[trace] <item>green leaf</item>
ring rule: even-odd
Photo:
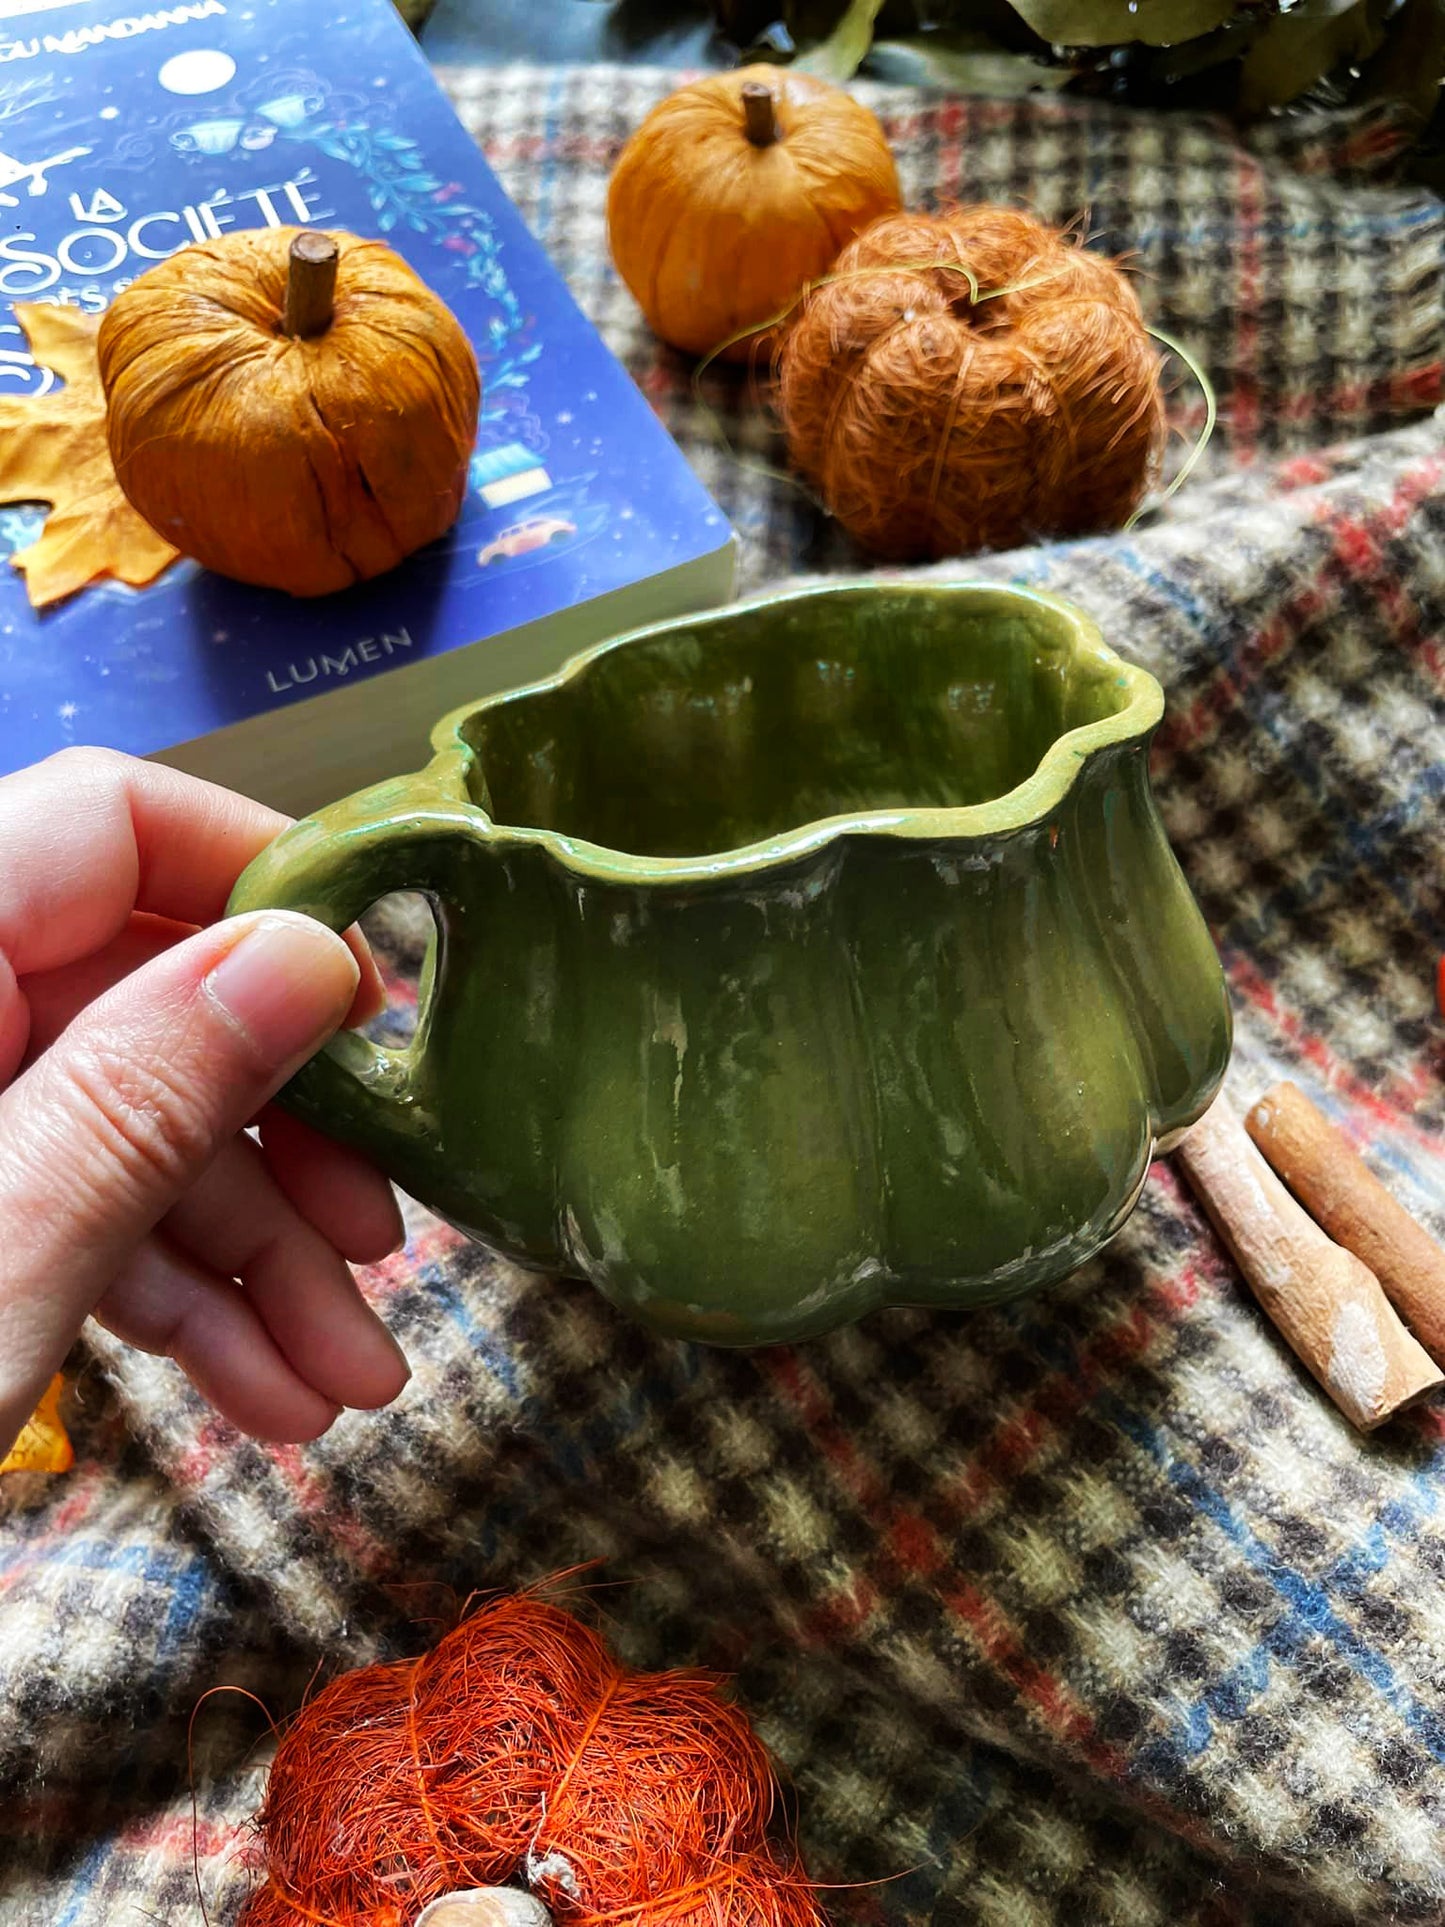
[[[1287,9],[1289,19],[1296,21],[1307,19],[1318,21],[1343,15],[1353,11],[1359,0],[1295,0],[1295,4]],[[1389,14],[1395,5],[1395,0],[1372,0],[1376,14],[1382,16]]]
[[[870,77],[891,83],[911,85],[942,84],[967,94],[1013,98],[1040,91],[1055,92],[1067,86],[1074,77],[1070,67],[1046,63],[1029,55],[1007,51],[985,36],[966,33],[931,32],[875,42],[866,66]]]
[[[802,50],[829,37],[834,31],[847,9],[849,0],[776,0],[770,12],[782,25],[798,50]]]
[[[1239,10],[1239,0],[1012,0],[1018,15],[1041,37],[1054,46],[1114,46],[1136,41],[1152,46],[1167,46],[1190,40],[1227,24]]]
[[[834,82],[845,82],[855,74],[872,47],[874,26],[884,0],[850,0],[831,34],[794,60],[794,67]]]
[[[1346,12],[1330,15],[1288,14],[1268,22],[1259,32],[1242,63],[1239,109],[1245,113],[1256,113],[1290,103],[1343,63],[1363,61],[1378,49],[1384,36],[1375,0],[1358,0]]]
[[[1445,7],[1440,0],[1408,0],[1390,24],[1384,44],[1365,69],[1358,98],[1368,101],[1392,100],[1404,105],[1421,123],[1428,122],[1438,102],[1445,66]]]

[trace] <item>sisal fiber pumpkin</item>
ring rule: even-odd
[[[304,597],[324,594],[379,575],[450,528],[463,502],[480,397],[476,356],[455,317],[392,249],[348,234],[277,228],[238,232],[183,250],[148,271],[118,295],[100,327],[98,350],[111,456],[123,492],[147,523],[187,555],[220,574]]]
[[[493,1601],[467,1617],[421,1659],[368,1666],[337,1677],[302,1708],[278,1745],[257,1827],[265,1865],[239,1927],[417,1927],[420,1912],[446,1895],[525,1884],[558,1927],[827,1927],[821,1905],[778,1814],[779,1789],[769,1757],[741,1711],[720,1698],[717,1678],[693,1672],[635,1673],[621,1666],[597,1635],[562,1610],[528,1594]]]
[[[1120,526],[1138,504],[1157,474],[1165,434],[1159,362],[1132,288],[1118,267],[1022,211],[977,205],[937,215],[903,214],[877,221],[840,255],[828,280],[811,290],[778,349],[778,403],[791,459],[853,539],[882,558],[900,561],[932,559]]]
[[[628,140],[613,172],[608,199],[609,238],[614,263],[659,338],[689,354],[707,355],[786,310],[809,281],[825,273],[841,248],[876,217],[901,205],[897,174],[883,131],[873,114],[841,90],[808,75],[762,65],[710,77],[684,87],[657,106]],[[751,338],[726,348],[728,358],[745,359],[760,350]]]

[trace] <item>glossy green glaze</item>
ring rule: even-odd
[[[230,908],[287,905],[341,929],[387,891],[427,891],[438,919],[414,1043],[398,1053],[343,1036],[297,1076],[284,1101],[324,1130],[363,1148],[404,1188],[471,1234],[530,1265],[580,1274],[656,1328],[725,1345],[798,1339],[890,1303],[966,1306],[1023,1292],[1066,1275],[1108,1239],[1134,1206],[1155,1148],[1198,1117],[1222,1081],[1231,1027],[1219,961],[1164,834],[1149,788],[1146,751],[1164,704],[1154,679],[1111,653],[1083,614],[1033,593],[990,586],[866,583],[787,594],[654,629],[590,651],[551,682],[458,711],[439,724],[428,768],[347,799],[288,830],[240,879]]]

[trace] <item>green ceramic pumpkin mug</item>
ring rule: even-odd
[[[437,917],[411,1045],[392,1051],[347,1033],[299,1073],[282,1100],[325,1132],[360,1147],[405,1190],[476,1238],[533,1267],[579,1275],[662,1332],[728,1344],[797,1340],[889,1303],[960,1307],[1017,1295],[1064,1276],[1105,1244],[1135,1206],[1151,1160],[1204,1111],[1223,1078],[1232,1032],[1219,960],[1167,840],[1148,784],[1147,747],[1164,709],[1158,683],[1114,654],[1082,612],[1021,588],[873,582],[790,592],[662,626],[594,648],[549,681],[454,712],[438,726],[424,771],[368,789],[288,829],[240,878],[230,909],[288,906],[342,929],[388,891],[424,890]]]

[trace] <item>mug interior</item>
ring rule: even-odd
[[[644,857],[706,856],[782,836],[821,819],[883,811],[968,807],[1002,797],[1028,779],[1061,733],[1119,714],[1132,699],[1116,660],[1080,646],[1080,632],[1066,610],[989,588],[928,593],[874,585],[742,607],[651,633],[598,654],[573,678],[482,707],[460,725],[475,758],[469,777],[472,800],[500,824],[545,830]]]

